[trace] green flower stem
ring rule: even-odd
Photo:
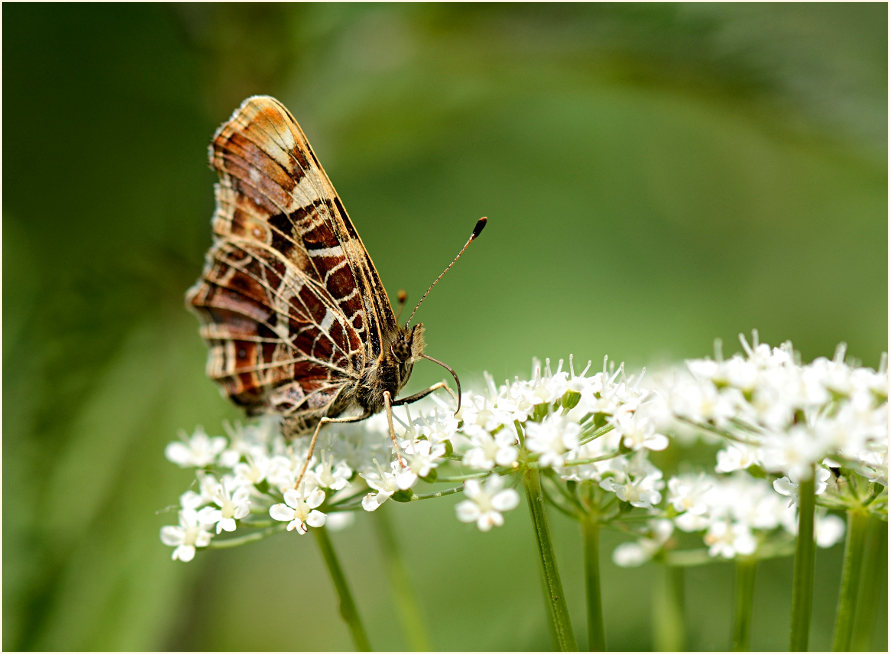
[[[424,494],[412,494],[409,501],[418,501],[437,498],[461,492],[463,491],[463,486],[458,486]]]
[[[570,492],[565,483],[560,483],[560,480],[554,480],[551,476],[549,479],[545,476],[545,480],[550,482],[549,484],[549,488],[554,490],[575,510],[582,512],[586,512],[586,509],[579,500],[575,492]],[[550,502],[555,506],[557,506],[557,502]],[[577,516],[577,512],[573,515]]]
[[[585,573],[587,601],[588,650],[593,651],[605,651],[605,643],[599,561],[599,549],[600,527],[596,516],[586,515],[582,520],[585,555]]]
[[[582,445],[601,437],[614,429],[613,425],[610,424],[590,429],[585,429],[579,437],[579,445]]]
[[[790,651],[807,651],[814,586],[814,568],[815,552],[814,529],[815,493],[815,477],[811,469],[810,478],[799,483],[798,524],[798,534],[795,554],[792,593]]]
[[[209,549],[226,549],[261,540],[275,533],[284,531],[287,523],[279,523],[277,524],[257,531],[251,532],[242,536],[219,539],[212,540],[208,546]]]
[[[596,457],[581,459],[576,459],[564,462],[564,466],[567,467],[586,465],[603,461],[617,458],[621,456],[625,456],[623,452],[617,451],[616,452]]]
[[[734,607],[732,633],[732,651],[750,651],[750,631],[753,602],[754,585],[757,560],[749,558],[738,558],[735,563]]]
[[[686,629],[684,611],[685,604],[684,581],[684,572],[682,568],[662,564],[656,567],[655,590],[653,598],[653,637],[655,651],[685,651]]]
[[[868,523],[866,537],[866,550],[863,563],[860,588],[854,618],[852,650],[859,651],[868,651],[877,649],[872,642],[875,619],[879,612],[875,611],[880,602],[880,596],[886,596],[888,523],[873,514]]]
[[[430,641],[419,608],[419,602],[411,584],[401,550],[393,529],[388,506],[384,505],[376,511],[374,523],[386,566],[399,618],[411,650],[416,651],[430,651]]]
[[[839,597],[836,616],[833,646],[833,651],[850,651],[852,630],[856,608],[856,601],[863,570],[863,555],[868,519],[868,514],[859,507],[848,510],[848,516],[846,540]]]
[[[320,527],[311,530],[315,537],[321,551],[339,598],[339,612],[349,628],[357,651],[371,651],[371,647],[341,567],[334,551],[326,528]]]
[[[441,483],[451,483],[462,482],[471,479],[480,479],[490,475],[492,471],[486,470],[481,472],[464,474],[465,475],[445,476],[436,476],[436,482]]]
[[[544,509],[544,500],[539,470],[529,468],[524,473],[523,480],[538,547],[543,575],[546,603],[556,647],[560,651],[577,651],[578,649],[571,625],[569,614],[560,579]]]

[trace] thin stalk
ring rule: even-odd
[[[539,552],[544,583],[545,599],[556,648],[560,651],[578,651],[558,571],[544,508],[544,499],[538,470],[529,468],[522,476]]]
[[[411,502],[424,500],[442,497],[464,491],[462,486],[455,487],[444,489],[437,491],[424,494],[413,494],[410,499]]]
[[[464,475],[446,476],[436,476],[436,483],[452,483],[463,482],[470,479],[479,479],[490,475],[492,471],[486,470],[486,471],[475,473],[469,473]]]
[[[814,535],[815,487],[815,477],[811,469],[809,479],[803,480],[799,483],[798,522],[798,533],[795,553],[792,593],[790,651],[806,651],[808,646],[808,638],[813,599],[815,547]]]
[[[733,614],[732,639],[732,651],[750,651],[750,632],[753,603],[754,585],[757,561],[750,558],[738,558],[735,563],[734,607]]]
[[[341,616],[347,624],[352,636],[356,651],[371,651],[371,647],[366,633],[362,624],[350,590],[341,567],[334,551],[326,528],[320,527],[311,530],[315,536],[336,590],[339,600],[339,611]]]
[[[876,615],[880,615],[880,611],[875,610],[879,607],[881,595],[886,597],[888,523],[873,515],[869,521],[866,536],[866,549],[861,576],[862,581],[854,615],[854,621],[852,649],[856,651],[868,651],[877,649],[872,641]]]
[[[587,606],[588,647],[589,651],[605,651],[605,640],[599,562],[599,548],[600,526],[595,515],[586,515],[582,520],[585,555],[585,571]]]
[[[551,488],[556,490],[566,501],[579,511],[584,512],[586,511],[585,507],[583,506],[574,492],[570,492],[564,483],[552,482],[550,485]],[[551,504],[557,506],[556,502],[551,500]]]
[[[621,452],[616,451],[612,453],[596,457],[581,459],[576,459],[568,461],[563,464],[566,468],[574,466],[586,465],[616,458],[625,455]]]
[[[401,549],[395,535],[387,506],[383,506],[376,511],[374,523],[383,554],[399,618],[411,650],[416,651],[430,651],[430,641],[420,612],[418,598],[414,592],[402,554]]]
[[[239,546],[247,543],[261,540],[275,533],[283,531],[286,526],[284,522],[260,530],[248,533],[242,536],[213,540],[208,547],[210,549],[224,549]]]
[[[852,637],[852,629],[857,608],[856,603],[860,583],[862,579],[863,563],[863,555],[868,519],[868,514],[860,508],[853,508],[848,511],[847,531],[838,603],[836,615],[835,628],[833,644],[833,651],[849,651]]]
[[[684,572],[683,568],[661,564],[656,567],[655,591],[653,598],[653,628],[654,650],[659,651],[684,651],[686,638],[685,611]]]

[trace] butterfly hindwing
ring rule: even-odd
[[[216,188],[217,208],[213,218],[214,240],[201,278],[189,292],[186,299],[202,320],[202,334],[210,346],[208,373],[232,399],[252,413],[274,412],[286,416],[295,431],[307,430],[324,415],[336,415],[351,406],[357,381],[366,363],[376,358],[397,328],[392,309],[372,263],[331,184],[292,115],[273,97],[250,97],[217,132],[210,147],[210,159],[220,178]]]

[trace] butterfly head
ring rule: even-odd
[[[406,326],[400,329],[390,346],[390,351],[393,357],[400,363],[412,363],[422,356],[424,347],[423,336],[423,324],[419,323],[411,327]]]

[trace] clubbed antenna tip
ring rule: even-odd
[[[477,222],[474,228],[472,233],[471,240],[476,238],[480,235],[487,223],[487,217],[481,217]]]
[[[420,299],[408,319],[406,325],[410,324],[413,317],[431,290],[456,262],[467,248],[481,233],[487,223],[487,217],[482,217],[477,222],[474,227],[471,235],[465,244],[451,262],[434,281]]]

